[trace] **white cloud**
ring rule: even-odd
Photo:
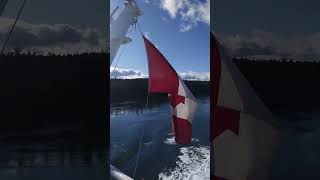
[[[243,57],[266,59],[272,58],[277,59],[285,58],[290,59],[300,60],[307,61],[320,61],[320,32],[309,35],[299,36],[301,35],[284,36],[280,36],[274,33],[258,30],[256,30],[246,35],[240,34],[227,35],[223,34],[217,34],[218,39],[220,40],[222,45],[227,48],[232,56]]]
[[[143,3],[149,4],[150,2],[150,0],[142,0],[145,2]]]
[[[190,72],[186,72],[178,73],[181,78],[185,80],[198,81],[210,81],[210,73],[208,72],[196,72],[188,71]]]
[[[210,0],[205,0],[205,2],[198,0],[194,1],[188,0],[160,0],[160,8],[167,11],[172,19],[175,19],[179,14],[182,22],[180,25],[180,30],[181,32],[185,32],[190,30],[195,27],[200,23],[204,23],[208,25],[210,24]]]
[[[144,78],[148,78],[148,76],[149,75],[145,74],[139,70],[130,69],[118,68],[110,67],[110,78],[125,79],[133,79]],[[181,78],[185,80],[196,81],[209,81],[210,79],[210,73],[208,72],[196,72],[188,71],[190,72],[186,72],[178,73]]]
[[[147,78],[148,76],[140,71],[139,70],[129,69],[118,68],[110,67],[110,78],[125,79],[132,79],[143,78]]]
[[[187,0],[160,0],[161,6],[161,8],[167,11],[168,11],[168,12],[171,17],[171,18],[175,18],[179,10],[182,9],[186,1]]]
[[[168,23],[169,21],[167,18],[163,17],[160,18],[165,22]]]
[[[187,24],[181,24],[180,29],[181,32],[186,32],[192,29],[193,27],[193,25]]]
[[[35,24],[29,23],[25,21],[19,21],[16,26],[14,31],[8,44],[7,50],[9,50],[17,47],[26,50],[31,50],[37,52],[49,52],[53,53],[62,54],[71,53],[69,54],[98,51],[106,50],[107,46],[107,39],[106,34],[101,32],[97,29],[91,28],[82,29],[71,26],[67,24],[55,24],[51,25],[47,24]],[[0,42],[3,42],[7,35],[7,34],[13,23],[13,19],[7,18],[0,18]]]

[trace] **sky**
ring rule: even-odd
[[[162,53],[179,74],[182,78],[192,80],[209,80],[210,48],[209,37],[210,8],[209,1],[205,0],[178,0],[174,1],[170,0],[137,0],[138,4],[140,8],[145,14],[138,19],[141,28],[144,34]],[[147,77],[148,73],[147,58],[143,39],[137,27],[129,36],[134,40],[126,46],[121,56],[121,47],[110,69],[112,77],[123,78],[128,78]],[[111,12],[117,5],[122,4],[123,0],[111,0]],[[119,59],[116,69],[114,67]]]
[[[233,56],[259,57],[262,58],[293,58],[294,60],[309,61],[320,61],[320,24],[317,22],[320,15],[318,8],[320,5],[320,1],[314,0],[303,1],[297,0],[284,0],[280,1],[274,0],[264,0],[262,1],[248,0],[235,1],[231,0],[225,0],[221,1],[212,1],[211,8],[211,28],[215,31],[216,35],[223,45],[228,48]]]
[[[28,0],[23,10],[18,23],[8,45],[8,50],[17,47],[43,53],[49,52],[62,54],[71,53],[78,53],[94,51],[100,51],[106,48],[108,30],[106,20],[109,16],[108,7],[109,2],[105,0]],[[12,24],[14,19],[17,15],[23,0],[9,0],[9,1],[0,20],[0,44],[2,45]]]

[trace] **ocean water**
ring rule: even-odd
[[[90,143],[94,137],[90,137],[90,135],[81,133],[78,127],[73,125],[69,126],[63,125],[55,126],[37,131],[9,134],[5,135],[1,133],[0,140],[0,179],[3,180],[83,180],[99,180],[106,179],[107,169],[107,164],[106,143],[102,143],[96,142]]]
[[[272,180],[281,180],[286,179],[290,180],[313,179],[320,179],[320,173],[319,169],[320,165],[320,108],[311,109],[298,111],[296,110],[285,111],[281,113],[281,128],[282,133],[281,135],[280,144],[277,150],[277,154],[274,161],[273,165],[272,174]]]
[[[210,134],[209,98],[200,98],[198,109],[193,122],[193,127],[192,144],[188,145],[180,145],[175,143],[171,128],[171,109],[167,102],[160,103],[147,108],[144,103],[138,102],[129,102],[115,103],[111,105],[110,116],[110,158],[111,164],[129,176],[133,178],[141,136],[142,134],[142,141],[137,169],[135,177],[136,180],[146,179],[144,180],[155,179],[163,180],[172,179],[210,179],[210,149],[209,136]]]

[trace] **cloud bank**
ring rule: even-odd
[[[168,12],[171,18],[174,19],[178,17],[180,17],[180,18],[182,22],[180,25],[180,30],[181,32],[185,32],[189,31],[195,27],[200,23],[203,23],[209,25],[210,23],[210,0],[201,1],[199,0],[192,1],[190,0],[160,0],[160,8]]]
[[[222,34],[217,34],[217,37],[220,41],[222,45],[228,49],[230,54],[235,57],[243,57],[263,59],[271,59],[269,58],[279,59],[284,58],[289,59],[293,59],[303,61],[320,61],[320,32],[308,35],[303,35],[287,36],[281,36],[274,33],[258,30],[256,30],[246,35],[240,34],[234,34],[230,35]]]
[[[14,48],[21,48],[24,50],[30,50],[34,52],[49,52],[59,54],[73,54],[78,53],[89,52],[106,51],[107,45],[107,35],[94,28],[87,28],[83,29],[77,28],[67,24],[55,24],[51,25],[47,24],[34,24],[23,21],[19,21],[16,26],[7,47],[8,52]],[[3,43],[13,23],[13,19],[7,18],[0,18],[0,41]]]
[[[148,75],[138,70],[131,69],[127,69],[110,67],[110,78],[125,79],[131,79],[148,78]],[[208,72],[196,72],[188,71],[190,72],[186,72],[178,73],[181,78],[185,80],[196,81],[209,81],[210,79],[210,73]]]
[[[131,79],[146,78],[149,76],[145,74],[138,70],[130,69],[125,69],[110,67],[110,78],[125,79]]]
[[[209,81],[210,79],[210,73],[208,72],[196,72],[188,71],[190,72],[186,72],[178,73],[181,78],[185,80],[196,81]]]

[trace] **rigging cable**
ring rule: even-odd
[[[135,179],[136,172],[138,165],[140,153],[142,141],[144,129],[144,124],[142,127],[142,130],[140,138],[140,142],[138,151],[136,163],[134,171],[133,179]]]
[[[136,23],[140,32],[143,37],[144,37],[144,36],[139,23],[137,20]],[[149,90],[148,91],[146,102],[146,108],[148,108],[149,100]],[[148,85],[148,90],[149,88],[149,87]]]
[[[144,124],[142,127],[140,141],[138,152],[135,166],[133,178],[134,180],[138,166],[139,159],[141,150],[141,147],[143,135],[144,129]],[[144,34],[142,32],[139,24],[137,20],[135,24],[137,24],[139,30],[142,35]],[[149,90],[147,96],[146,108],[148,108]]]
[[[28,0],[24,0],[22,5],[15,20],[13,25],[10,31],[4,44],[1,51],[0,56],[3,55],[4,51],[11,36],[18,20],[25,5],[27,1]]]
[[[136,23],[140,32],[142,35],[143,36],[144,36],[141,29],[139,24],[138,21]]]
[[[126,46],[128,45],[126,44],[125,43],[117,59],[117,61],[113,69],[113,70],[110,75],[112,77],[113,74],[115,70],[118,65],[118,64],[120,61],[120,59]],[[131,27],[128,33],[129,38],[130,36],[131,35],[133,31],[133,27]],[[115,78],[116,80],[116,77]]]

